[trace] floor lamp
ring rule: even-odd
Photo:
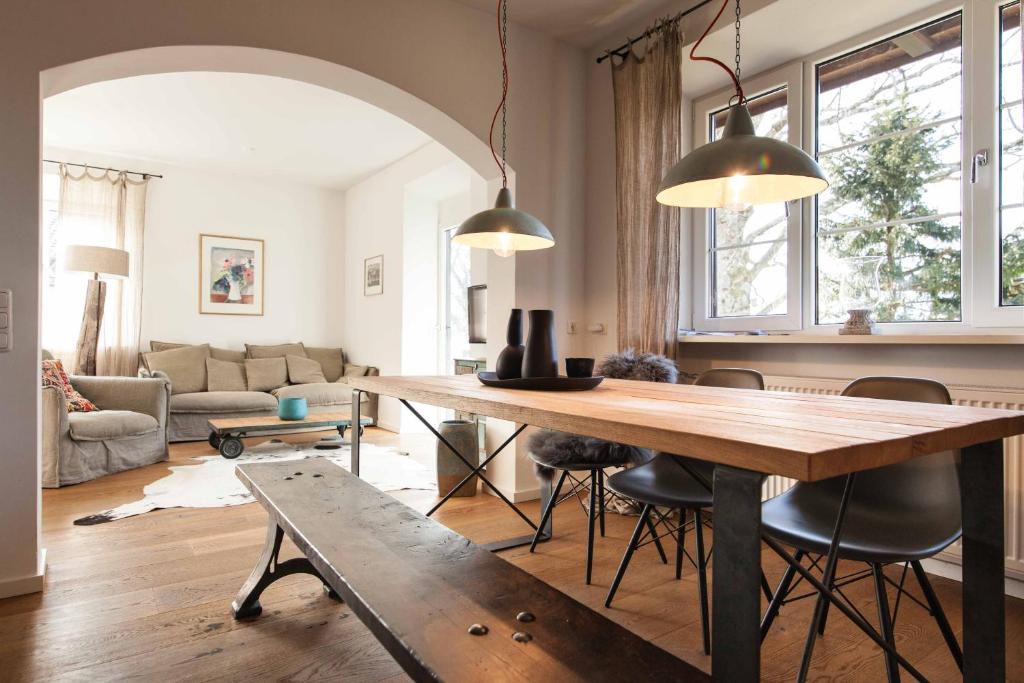
[[[129,255],[126,251],[114,248],[86,245],[72,245],[67,248],[65,259],[65,270],[73,272],[85,272],[93,275],[88,284],[83,315],[76,353],[75,375],[95,375],[99,332],[102,321],[106,291],[106,283],[100,278],[115,279],[123,279],[128,277]]]

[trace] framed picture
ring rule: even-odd
[[[383,294],[383,255],[378,255],[364,260],[364,296],[373,296]]]
[[[265,277],[264,240],[205,234],[201,234],[199,249],[199,310],[201,314],[251,315],[262,316],[264,311],[264,291]]]
[[[486,343],[487,315],[487,285],[476,285],[467,287],[468,327],[469,343]]]

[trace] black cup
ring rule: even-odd
[[[595,362],[594,358],[565,358],[566,373],[568,377],[574,377],[579,378],[592,376]]]

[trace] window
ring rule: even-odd
[[[757,131],[800,146],[818,159],[831,185],[824,193],[802,201],[734,210],[693,210],[693,328],[706,331],[787,330],[817,329],[830,333],[847,318],[849,308],[870,308],[887,331],[905,333],[947,333],[971,328],[1024,327],[1024,123],[1021,0],[938,0],[915,19],[903,20],[744,81]],[[693,102],[694,146],[719,137],[732,90],[703,97]]]
[[[713,317],[785,315],[787,311],[787,252],[788,232],[786,208],[781,203],[711,211],[711,252],[709,261],[713,284],[711,304]],[[749,99],[748,106],[758,135],[784,140],[788,139],[787,89],[783,87]],[[710,141],[718,139],[723,131],[728,109],[724,108],[710,114]]]
[[[817,157],[832,185],[816,198],[817,322],[840,323],[850,308],[873,307],[878,322],[959,321],[962,315],[961,200],[962,65],[961,52],[961,21],[959,13],[816,66],[817,110]]]
[[[1000,59],[999,98],[1000,107],[999,154],[1000,296],[1001,306],[1024,306],[1024,144],[1024,106],[1022,102],[1022,61],[1021,2],[1015,2],[1000,8],[1000,34],[999,47]]]

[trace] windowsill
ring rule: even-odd
[[[883,334],[855,336],[851,335],[840,335],[836,332],[831,334],[785,333],[777,333],[765,335],[748,335],[744,334],[728,335],[679,335],[679,343],[758,344],[872,344],[895,345],[1024,345],[1024,334]]]

